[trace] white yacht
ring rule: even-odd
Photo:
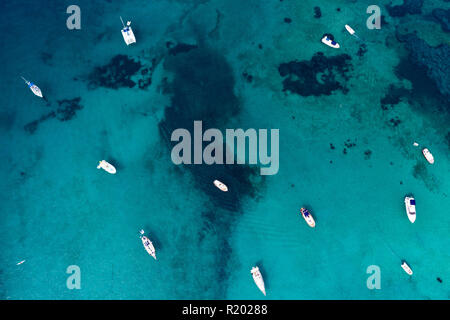
[[[254,280],[254,281],[263,294],[266,295],[264,281],[260,271],[258,267],[256,266],[251,269],[251,273]]]
[[[34,84],[31,82],[27,80],[23,77],[21,77],[24,81],[29,87],[32,92],[37,96],[43,98],[43,95],[39,87]]]
[[[429,152],[428,148],[424,148],[422,151],[423,154],[427,161],[431,164],[435,163],[434,162],[434,158],[430,151]]]
[[[406,262],[406,261],[403,260],[401,266],[408,275],[412,275],[413,273],[413,272],[409,266]]]
[[[127,21],[127,23],[126,27],[123,21],[121,16],[120,18],[121,20],[123,25],[123,29],[121,31],[122,34],[125,42],[128,46],[129,45],[133,43],[136,43],[136,40],[132,29],[130,25],[131,25],[131,21]]]
[[[313,228],[315,227],[315,221],[310,212],[306,209],[302,207],[300,211],[301,213],[301,214],[309,226]]]
[[[105,160],[101,160],[100,162],[99,160],[99,165],[97,166],[97,170],[98,169],[102,168],[103,169],[109,173],[111,174],[115,174],[116,172],[116,168],[112,165],[106,161]]]
[[[218,180],[214,180],[213,182],[215,186],[221,190],[221,191],[226,192],[228,191],[228,187],[225,184]]]
[[[154,247],[151,241],[145,236],[144,235],[144,230],[140,230],[141,238],[143,245],[147,252],[156,260],[156,252]]]
[[[416,219],[416,208],[415,199],[412,197],[410,197],[406,196],[404,200],[406,209],[407,216],[411,223],[414,223]]]
[[[333,40],[331,40],[328,36],[324,36],[321,41],[325,44],[333,48],[338,48],[341,46],[338,43]]]

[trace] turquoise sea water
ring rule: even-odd
[[[259,1],[255,0],[199,1],[77,1],[81,9],[81,30],[66,29],[68,1],[41,2],[20,0],[0,4],[3,35],[0,111],[0,220],[0,299],[446,299],[450,297],[449,215],[450,165],[449,132],[450,104],[448,98],[436,98],[435,87],[413,81],[422,76],[408,64],[408,49],[397,40],[396,32],[414,32],[431,46],[449,45],[450,37],[431,16],[433,8],[450,9],[448,1],[423,1],[422,13],[393,17],[386,12],[387,1],[379,2],[385,21],[379,31],[366,29],[368,1]],[[204,120],[204,127],[280,129],[280,169],[277,175],[260,177],[255,166],[214,167],[173,165],[166,134],[179,126],[192,130],[193,120]],[[328,58],[347,54],[350,58],[346,71],[333,71],[337,81],[345,87],[326,94],[300,94],[284,90],[279,65],[293,61],[310,61],[318,51]],[[66,287],[67,267],[74,264],[81,268],[81,290],[70,290]],[[137,43],[127,47],[121,38],[119,16],[131,21]],[[366,268],[372,264],[381,268],[381,290],[368,290]],[[124,74],[111,73],[98,77],[104,70],[122,70],[110,60],[121,54],[141,63],[137,72],[126,58]],[[417,221],[411,225],[405,213],[403,197],[412,192],[417,202]],[[260,293],[249,274],[254,264],[260,266],[266,284],[267,298]],[[158,261],[154,261],[144,250],[137,231],[144,229],[156,247]],[[315,230],[308,227],[298,213],[305,204],[310,208],[317,222]],[[20,79],[21,75],[40,86],[48,101],[35,97]],[[111,162],[119,169],[115,176],[95,168],[101,158]],[[406,94],[382,108],[391,84]],[[342,48],[335,50],[320,43],[323,33],[332,33]],[[344,24],[350,24],[365,42],[367,52],[358,54],[362,44],[344,30]],[[224,195],[210,183],[216,176],[228,184],[230,192]],[[420,152],[426,145],[434,155],[436,162],[430,166]],[[399,266],[405,258],[415,273],[410,278]],[[321,18],[314,18],[314,6],[321,8]],[[405,68],[407,76],[399,74],[399,65]],[[314,76],[323,85],[322,73]],[[137,84],[128,88],[129,79]]]

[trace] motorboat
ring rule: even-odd
[[[131,21],[127,21],[127,25],[125,27],[124,21],[123,23],[122,17],[120,17],[123,27],[121,31],[122,34],[125,42],[128,46],[129,45],[133,43],[136,43],[136,40],[132,29],[130,25],[131,25]]]
[[[141,238],[143,245],[147,252],[156,260],[156,252],[154,247],[151,241],[145,236],[144,235],[144,230],[140,230]]]
[[[102,168],[103,169],[109,173],[111,174],[115,174],[116,172],[116,168],[112,165],[106,161],[105,160],[101,160],[100,162],[99,160],[99,165],[97,166],[97,170],[98,169]]]
[[[43,98],[43,95],[39,87],[35,85],[35,84],[27,80],[23,77],[21,77],[28,86],[33,93],[37,96]]]
[[[255,283],[264,295],[266,295],[265,287],[263,278],[261,273],[258,267],[256,266],[251,269],[251,273]]]
[[[406,196],[404,200],[406,209],[407,216],[411,223],[414,223],[416,219],[416,208],[415,199],[412,197],[410,197]]]
[[[19,262],[15,265],[20,265],[24,263],[26,260],[23,260]]]
[[[307,209],[302,207],[300,210],[301,214],[309,226],[313,228],[315,227],[315,221],[312,215],[311,214]]]
[[[435,163],[434,162],[434,158],[432,154],[431,153],[428,148],[424,148],[422,151],[423,154],[427,161],[431,164]]]
[[[228,191],[228,187],[225,184],[218,180],[214,180],[213,182],[215,186],[219,189],[224,192],[227,192]]]
[[[405,272],[409,275],[412,275],[413,273],[412,269],[409,266],[406,262],[407,261],[402,260],[402,262],[401,266]]]
[[[338,43],[331,39],[326,35],[322,38],[321,42],[333,48],[338,48],[341,46]]]

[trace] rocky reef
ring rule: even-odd
[[[404,43],[410,54],[409,58],[413,64],[424,67],[426,68],[428,77],[433,80],[441,94],[449,98],[450,96],[450,73],[447,71],[450,70],[450,46],[447,44],[442,44],[436,47],[429,46],[425,41],[421,39],[415,34],[411,33],[404,35],[397,34],[397,39]]]
[[[347,87],[346,89],[345,82],[349,80],[348,72],[352,67],[351,62],[351,57],[346,54],[341,54],[336,56],[326,57],[322,52],[318,52],[309,60],[298,61],[296,60],[280,64],[278,68],[279,74],[286,79],[283,80],[283,91],[287,91],[298,94],[302,96],[311,96],[330,95],[333,91],[340,90],[345,93],[349,92]]]
[[[83,109],[83,105],[80,104],[81,100],[81,97],[75,97],[77,98],[58,100],[57,102],[59,107],[55,110],[45,114],[38,119],[30,122],[24,126],[24,130],[31,134],[35,133],[38,128],[39,124],[53,118],[59,119],[57,120],[62,121],[68,121],[75,117],[77,111]]]
[[[440,24],[443,31],[446,32],[450,32],[450,9],[444,10],[446,9],[437,8],[433,9],[432,14],[433,18]]]
[[[392,6],[391,4],[386,5],[386,9],[387,9],[390,16],[393,17],[402,17],[408,14],[421,14],[421,10],[423,5],[424,0],[403,0],[403,4],[401,5],[396,5]]]

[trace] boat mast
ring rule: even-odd
[[[125,28],[125,26],[121,16],[120,15],[120,19],[122,23],[124,28]]]

